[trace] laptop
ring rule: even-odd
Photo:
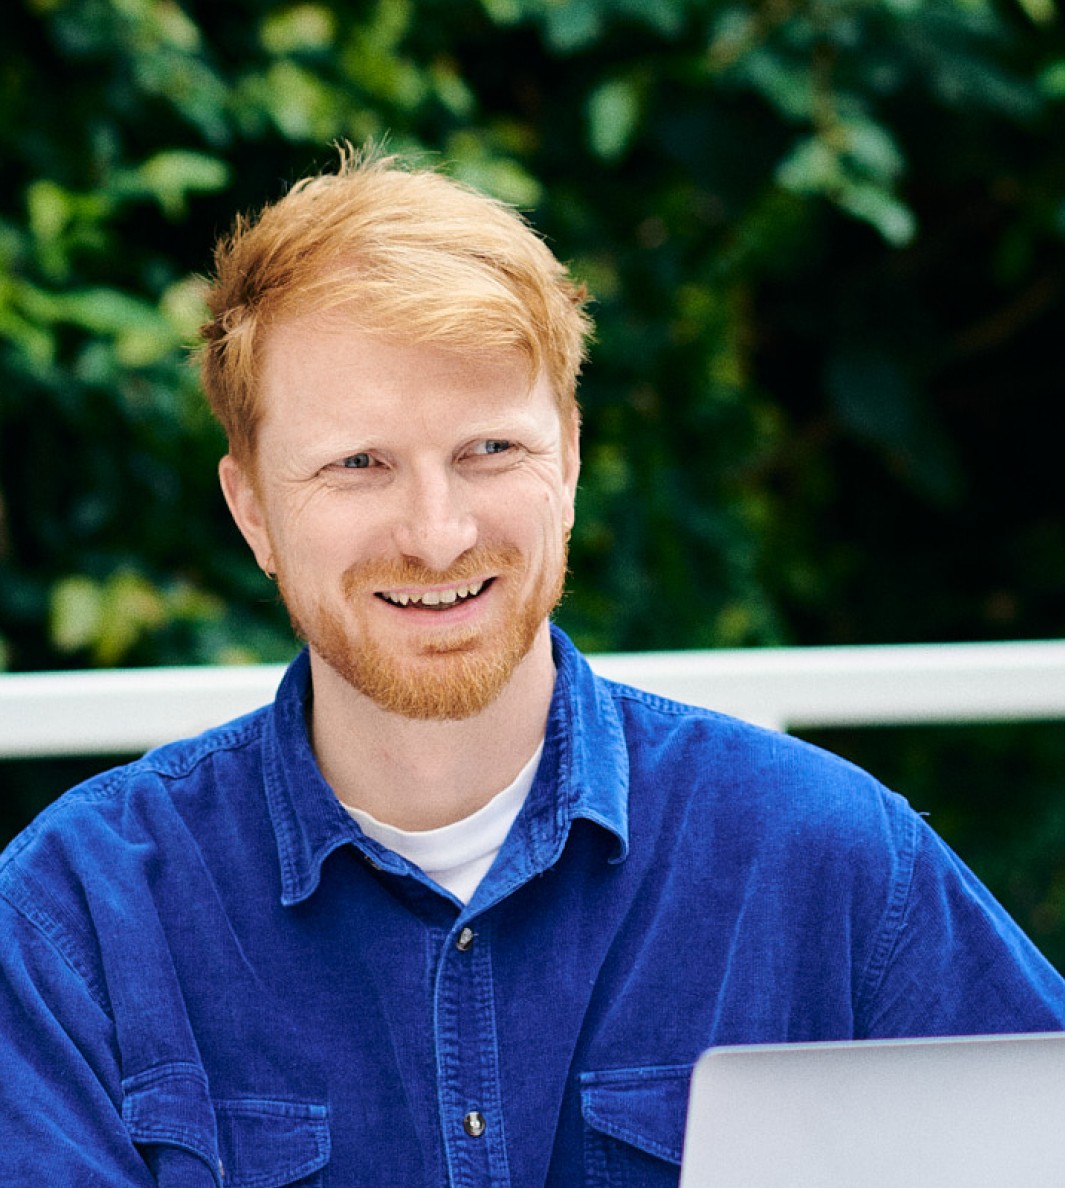
[[[719,1047],[702,1055],[692,1077],[680,1188],[1037,1188],[1065,1186],[1065,1034],[1049,1034]]]

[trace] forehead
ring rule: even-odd
[[[544,408],[558,408],[545,376],[531,380],[527,362],[520,353],[478,352],[403,341],[364,330],[349,317],[331,313],[303,316],[278,323],[266,331],[261,346],[260,386],[262,429],[291,429],[311,422],[361,424],[397,417],[490,417],[498,413],[542,414]]]

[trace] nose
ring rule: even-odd
[[[444,468],[426,466],[409,472],[402,485],[402,505],[397,516],[394,532],[396,546],[404,556],[434,570],[444,571],[477,542],[476,520],[462,489],[461,480]]]

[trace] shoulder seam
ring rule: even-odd
[[[117,769],[113,774],[120,774],[134,770],[150,772],[166,779],[184,778],[213,755],[223,751],[235,750],[255,742],[261,735],[263,717],[272,707],[265,706],[234,722],[211,729],[196,737],[164,744],[147,752],[139,758]],[[172,758],[172,752],[177,748],[184,748],[180,761],[172,764],[161,761]]]
[[[606,686],[612,697],[618,700],[632,701],[658,711],[676,716],[692,716],[739,723],[754,726],[724,712],[707,707],[679,701],[636,687],[614,681],[609,678],[599,678]]]
[[[201,764],[220,752],[235,750],[255,742],[261,731],[261,710],[237,721],[241,726],[220,726],[192,739],[175,741],[150,750],[141,756],[91,777],[60,794],[37,815],[8,845],[0,855],[0,873],[11,866],[27,845],[31,844],[51,818],[72,803],[92,804],[108,800],[122,791],[132,778],[138,775],[150,775],[169,781],[187,777]],[[180,747],[189,748],[181,761],[171,765],[160,761],[170,750]]]

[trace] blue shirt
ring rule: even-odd
[[[542,761],[532,790],[493,867],[465,908],[404,860],[365,837],[320,776],[304,726],[310,667],[304,654],[289,669],[273,706],[94,779],[61,798],[9,847],[0,864],[0,1183],[72,1187],[362,1186],[676,1185],[690,1069],[702,1049],[720,1043],[1060,1029],[1065,1023],[1065,986],[963,864],[902,801],[852,766],[792,738],[597,679],[565,638],[554,632],[557,679]]]

